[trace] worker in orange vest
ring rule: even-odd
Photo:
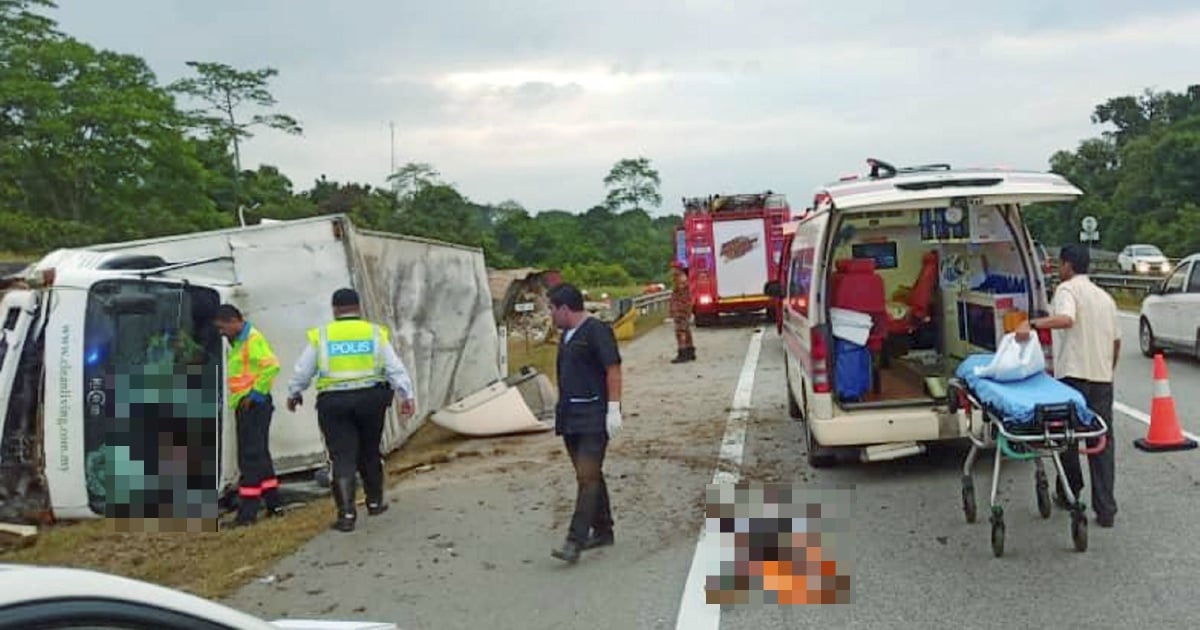
[[[269,449],[269,432],[273,411],[271,387],[280,370],[280,364],[263,334],[244,319],[242,313],[233,305],[222,304],[218,309],[215,320],[219,330],[229,340],[230,348],[227,363],[228,402],[235,412],[237,427],[237,451],[240,476],[238,489],[239,507],[233,526],[244,526],[255,522],[260,506],[265,501],[268,516],[279,516],[283,514],[272,458]]]

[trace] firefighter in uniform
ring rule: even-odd
[[[368,515],[379,515],[388,509],[384,496],[384,471],[380,448],[386,413],[395,395],[401,396],[401,415],[410,416],[414,412],[413,389],[409,374],[391,344],[388,328],[363,319],[357,291],[346,288],[334,292],[332,300],[334,321],[308,332],[308,344],[295,366],[295,373],[289,384],[288,410],[293,412],[302,402],[302,393],[316,376],[318,422],[332,461],[332,489],[338,516],[331,528],[345,532],[353,531],[356,523],[356,473],[362,476]]]
[[[272,384],[280,370],[280,364],[263,334],[244,319],[242,313],[232,305],[224,304],[218,307],[215,322],[221,333],[229,340],[230,348],[227,360],[227,380],[230,406],[234,409],[237,427],[237,451],[240,476],[238,492],[240,506],[233,526],[249,525],[256,520],[260,504],[264,502],[269,516],[280,516],[283,512],[278,491],[278,485],[269,448],[269,431],[274,408],[270,392]]]
[[[673,275],[674,285],[669,306],[671,316],[673,320],[678,352],[672,363],[681,363],[696,360],[691,329],[692,304],[688,280],[687,269],[676,262]]]

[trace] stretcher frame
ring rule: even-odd
[[[963,409],[968,420],[968,438],[973,443],[962,468],[962,508],[968,524],[976,522],[976,504],[972,469],[980,453],[985,450],[995,450],[989,499],[992,549],[996,557],[1002,556],[1004,551],[1005,523],[1003,506],[997,503],[1002,459],[1033,460],[1035,465],[1035,486],[1038,510],[1042,518],[1049,518],[1052,511],[1048,480],[1043,459],[1052,460],[1066,500],[1066,508],[1070,514],[1070,530],[1075,549],[1082,552],[1087,550],[1087,529],[1086,506],[1073,492],[1067,479],[1060,455],[1074,444],[1080,454],[1091,455],[1101,452],[1107,447],[1108,426],[1105,419],[1093,410],[1095,426],[1085,426],[1079,418],[1075,405],[1069,402],[1035,405],[1033,421],[1016,423],[996,409],[980,401],[961,378],[950,378],[948,388],[951,413]],[[1078,443],[1085,440],[1099,440],[1094,447],[1087,447]],[[982,425],[977,427],[975,410],[981,411]]]

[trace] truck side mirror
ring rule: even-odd
[[[773,298],[782,298],[782,293],[780,283],[781,282],[772,280],[764,284],[764,294]]]

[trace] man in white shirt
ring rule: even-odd
[[[1055,376],[1082,393],[1091,409],[1102,416],[1108,427],[1106,448],[1099,454],[1089,456],[1089,469],[1092,486],[1092,502],[1097,524],[1103,527],[1112,527],[1117,510],[1114,491],[1113,387],[1115,367],[1120,353],[1121,335],[1117,308],[1111,296],[1088,278],[1091,254],[1083,245],[1073,244],[1063,248],[1060,255],[1060,283],[1055,289],[1050,316],[1032,319],[1017,328],[1018,339],[1026,339],[1031,330],[1043,328],[1053,330],[1054,366]],[[1077,451],[1073,449],[1063,453],[1062,464],[1072,490],[1078,496],[1084,485]],[[1062,493],[1059,487],[1059,501],[1063,502]]]

